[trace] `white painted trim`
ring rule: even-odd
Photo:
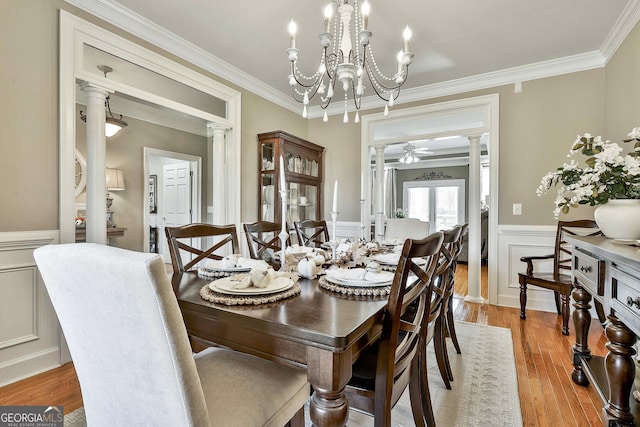
[[[227,164],[230,172],[227,176],[227,193],[229,197],[229,222],[235,222],[240,220],[241,120],[241,93],[195,71],[148,50],[130,41],[72,15],[64,11],[60,11],[60,225],[61,241],[66,242],[75,242],[75,228],[72,221],[64,218],[72,218],[75,201],[73,192],[74,186],[75,118],[75,79],[79,76],[88,81],[152,102],[158,102],[162,100],[161,104],[186,113],[229,127],[230,141],[233,146],[228,152]],[[97,76],[82,72],[82,64],[83,60],[82,47],[85,43],[165,76],[223,100],[227,103],[227,117],[223,118],[174,102],[168,103],[156,94],[152,94]]]
[[[475,134],[489,132],[489,138],[487,148],[489,153],[490,173],[490,206],[498,207],[499,148],[499,94],[488,95],[395,110],[393,116],[385,118],[382,112],[361,116],[361,171],[369,171],[371,166],[370,149],[381,143],[373,140],[375,124],[383,122],[388,125],[390,121],[402,121],[411,118],[416,118],[453,112],[461,110],[480,109],[486,114],[487,127],[482,129],[472,129],[456,130],[456,134]],[[489,215],[488,256],[489,303],[494,304],[498,303],[498,219],[497,207],[494,213]],[[371,195],[370,190],[371,185],[369,173],[365,173],[365,206],[370,206]],[[365,228],[369,229],[371,221],[370,215],[365,215]]]
[[[0,232],[0,254],[2,258],[0,268],[0,274],[23,270],[31,271],[31,279],[21,285],[32,286],[33,298],[31,303],[34,310],[32,322],[34,326],[30,334],[3,342],[0,346],[0,386],[13,382],[56,367],[70,360],[68,349],[58,326],[50,327],[50,325],[57,322],[56,314],[49,315],[47,296],[32,255],[33,250],[45,245],[59,243],[59,230],[32,230],[34,231]],[[56,344],[44,346],[37,341],[41,338],[46,338]],[[54,335],[41,336],[50,332]]]
[[[640,0],[631,0],[599,50],[481,74],[464,78],[404,90],[395,105],[411,102],[484,89],[509,84],[598,68],[605,66],[622,42],[640,19]],[[249,74],[225,62],[206,51],[115,2],[107,0],[64,0],[67,2],[173,54],[221,77],[282,107],[299,114],[301,110],[300,105],[289,96],[258,80]],[[362,110],[381,107],[379,98],[370,96],[362,99]],[[324,112],[320,107],[308,108],[308,118],[320,118]],[[343,114],[343,106],[338,103],[327,108],[328,115]]]
[[[605,59],[605,66],[635,26],[640,19],[640,1],[635,0],[628,2],[620,17],[610,32],[600,48],[600,49]]]
[[[0,232],[0,251],[9,250],[34,249],[44,245],[57,243],[59,239],[59,234],[58,230],[38,230],[36,231],[2,232]]]

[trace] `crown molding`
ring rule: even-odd
[[[144,17],[135,13],[116,2],[111,0],[63,0],[97,17],[170,53],[262,97],[280,106],[298,112],[297,103],[283,93],[264,83],[242,70],[231,65],[201,48],[172,33]]]
[[[611,58],[640,19],[640,0],[633,0],[628,3],[619,18],[603,43],[600,49],[606,59],[605,65]]]
[[[603,67],[607,61],[599,51],[585,53],[511,68],[448,81],[404,90],[396,101],[396,105],[479,90],[520,82],[533,80]],[[372,108],[383,108],[385,104],[381,104],[379,98],[371,96],[362,99],[361,110],[366,110]],[[323,109],[314,106],[308,110],[308,118],[322,117]],[[328,114],[332,115],[345,113],[342,105],[334,105],[327,108]]]
[[[599,50],[511,68],[404,90],[396,105],[490,88],[510,84],[604,67],[608,61],[640,19],[640,0],[631,0],[626,7]],[[124,30],[222,78],[297,114],[301,113],[301,105],[290,97],[259,80],[244,71],[233,66],[195,45],[111,0],[64,0],[69,3]],[[362,99],[361,111],[381,107],[378,96],[370,96]],[[318,106],[308,108],[308,118],[321,118],[325,110]],[[335,104],[325,109],[329,115],[343,114],[345,109],[340,105]]]

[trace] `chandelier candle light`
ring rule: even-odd
[[[379,68],[370,45],[372,33],[368,28],[368,23],[370,8],[368,1],[364,1],[360,7],[360,0],[335,0],[326,7],[324,13],[324,30],[319,36],[322,53],[320,64],[313,75],[307,77],[296,67],[299,51],[296,47],[296,38],[297,26],[293,20],[289,23],[290,46],[287,52],[291,67],[291,73],[288,77],[295,100],[303,104],[302,117],[307,118],[307,106],[316,94],[320,94],[320,105],[324,112],[323,121],[328,121],[326,109],[333,99],[336,82],[341,82],[344,93],[344,111],[343,122],[348,123],[348,101],[351,94],[356,111],[354,120],[358,124],[362,98],[366,88],[363,82],[363,74],[367,76],[373,90],[385,103],[384,115],[387,116],[389,107],[393,106],[408,75],[408,69],[414,55],[409,51],[409,41],[411,37],[411,30],[407,26],[403,33],[404,42],[403,47],[397,54],[397,73],[390,77],[383,74]],[[351,34],[352,29],[357,39],[353,40]]]
[[[284,266],[285,265],[286,243],[289,236],[286,224],[287,195],[285,179],[285,172],[284,170],[285,166],[282,155],[280,157],[280,190],[279,190],[281,198],[282,206],[282,227],[279,236],[281,243],[281,265]]]

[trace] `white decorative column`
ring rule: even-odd
[[[480,263],[481,255],[481,205],[480,200],[481,194],[481,185],[480,141],[481,135],[467,136],[470,142],[469,157],[469,212],[468,245],[468,294],[465,298],[466,301],[480,303],[484,301],[481,295],[481,267]]]
[[[385,146],[375,146],[376,156],[376,169],[375,192],[375,233],[377,241],[382,242],[384,238],[384,152]]]
[[[207,125],[208,135],[212,137],[212,152],[210,162],[212,173],[212,178],[210,182],[212,186],[212,204],[213,208],[212,219],[213,224],[220,225],[228,224],[226,204],[227,197],[226,188],[227,179],[225,174],[226,170],[226,132],[229,128],[219,124],[212,123]]]
[[[91,85],[84,82],[81,87],[86,93],[87,108],[86,115],[86,151],[87,163],[86,196],[86,242],[104,244],[108,243],[107,237],[106,174],[105,100],[109,93],[106,89]]]

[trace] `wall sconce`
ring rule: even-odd
[[[107,212],[107,227],[115,227],[115,224],[113,222],[113,211],[110,210],[113,200],[110,195],[108,191],[121,191],[125,190],[125,186],[122,169],[106,168],[106,178],[107,196],[106,200]]]
[[[121,119],[124,117],[121,114],[119,119],[115,117],[111,111],[109,101],[111,96],[107,96],[105,103],[107,109],[105,121],[105,133],[106,137],[112,137],[122,129],[128,126],[128,123]],[[80,110],[80,116],[82,121],[86,122],[86,115]]]

